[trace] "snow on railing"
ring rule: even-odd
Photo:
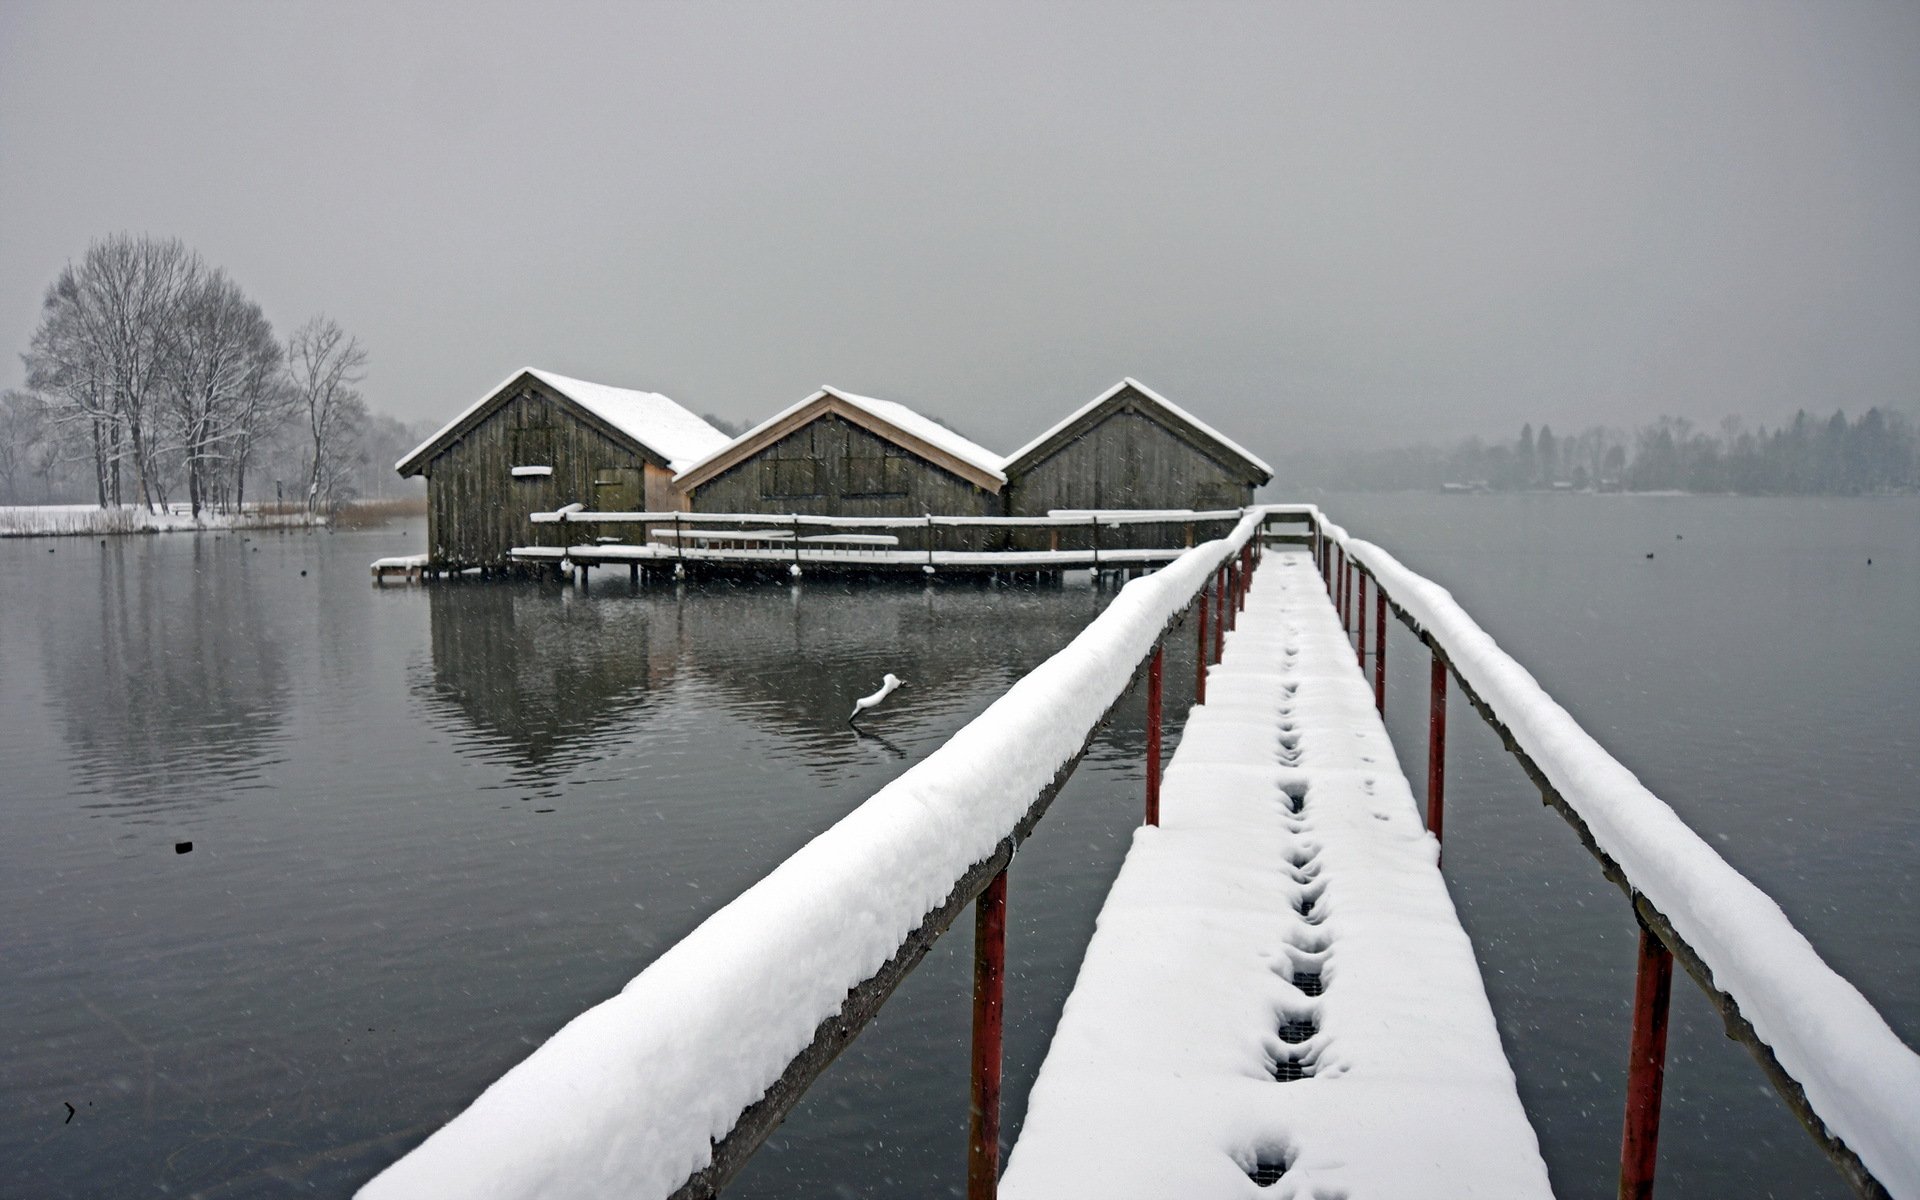
[[[1315,511],[1322,567],[1337,600],[1352,601],[1348,569],[1372,578],[1398,614],[1432,648],[1485,716],[1508,735],[1517,753],[1630,890],[1653,910],[1648,926],[1664,941],[1667,926],[1681,944],[1669,946],[1729,1015],[1730,1033],[1744,1020],[1753,1033],[1746,1040],[1783,1095],[1861,1195],[1920,1197],[1920,1060],[1856,988],[1827,965],[1774,901],[1730,865],[1590,735],[1438,585],[1410,570],[1381,547],[1353,536]],[[1363,582],[1358,611],[1363,655],[1367,606]],[[1658,1064],[1653,1075],[1653,1121],[1658,1125]],[[1444,731],[1444,695],[1435,704]],[[1445,682],[1436,666],[1436,688]],[[1657,1019],[1664,1038],[1664,1010]]]
[[[1233,569],[1238,590],[1265,510],[1248,510],[1227,536],[1198,545],[1158,572],[1133,581],[1081,633],[933,752],[712,916],[611,998],[578,1017],[485,1091],[470,1107],[362,1189],[367,1200],[401,1197],[648,1197],[714,1193],[962,909],[993,883],[1172,623],[1222,575]]]

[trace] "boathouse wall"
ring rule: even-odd
[[[788,513],[833,516],[1001,515],[1001,497],[831,412],[814,419],[692,489],[689,508],[698,512]]]
[[[534,526],[529,515],[577,502],[593,510],[670,510],[684,507],[666,464],[647,457],[582,420],[536,380],[527,380],[514,394],[430,460],[423,469],[428,479],[428,540],[430,560],[436,567],[506,566],[512,546],[542,544],[558,536],[560,526]],[[513,467],[549,467],[552,473],[514,475]]]
[[[1008,515],[1037,516],[1059,509],[1225,509],[1250,505],[1258,481],[1229,455],[1209,451],[1203,440],[1167,425],[1150,407],[1123,400],[1034,452],[1008,467]]]

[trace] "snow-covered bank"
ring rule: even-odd
[[[282,511],[251,506],[240,512],[203,511],[197,518],[183,504],[152,512],[141,506],[126,505],[104,509],[94,505],[48,505],[44,506],[0,506],[0,537],[88,536],[210,530],[297,527],[326,524],[326,518],[301,511]]]
[[[819,1023],[840,1011],[850,989],[874,975],[971,867],[994,853],[1121,692],[1167,622],[1252,533],[1259,519],[1248,515],[1230,537],[1201,545],[1161,572],[1130,583],[1086,629],[939,748],[712,916],[612,997],[574,1020],[481,1095],[467,1110],[362,1189],[371,1200],[399,1197],[663,1197],[710,1161],[712,1147],[811,1042]]]
[[[1550,1196],[1547,1174],[1504,1055],[1474,956],[1437,867],[1437,843],[1427,835],[1351,649],[1306,553],[1273,552],[1257,574],[1248,605],[1165,774],[1161,827],[1140,829],[1110,893],[1030,1100],[1025,1126],[1000,1187],[1007,1200],[1064,1196],[1229,1198],[1251,1195],[1250,1175],[1293,1197]]]
[[[1855,987],[1830,968],[1774,901],[1738,872],[1590,735],[1439,586],[1409,570],[1383,549],[1327,522],[1325,533],[1378,578],[1395,604],[1442,647],[1459,676],[1494,713],[1635,889],[1666,917],[1789,1075],[1800,1084],[1813,1111],[1895,1197],[1920,1197],[1920,1060]]]

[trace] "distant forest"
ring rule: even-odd
[[[1876,407],[1851,420],[1841,410],[1824,419],[1802,411],[1778,427],[1753,426],[1733,416],[1722,421],[1717,432],[1703,431],[1684,418],[1666,417],[1630,432],[1596,426],[1563,437],[1544,424],[1536,431],[1529,422],[1511,442],[1470,437],[1448,448],[1420,445],[1380,450],[1297,454],[1284,458],[1280,478],[1302,485],[1355,490],[1459,489],[1497,491],[1553,490],[1670,491],[1764,495],[1857,495],[1920,490],[1920,438],[1913,420],[1903,413]]]

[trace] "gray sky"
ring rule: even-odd
[[[335,316],[371,349],[370,401],[399,416],[447,418],[520,364],[665,392],[694,408],[756,421],[826,383],[911,403],[1006,451],[1123,375],[1137,376],[1265,454],[1341,441],[1375,445],[1516,429],[1521,422],[1633,424],[1667,411],[1699,419],[1920,401],[1920,3],[1017,5],[92,4],[0,2],[0,383],[14,386],[46,283],[94,237],[119,229],[180,237],[235,275],[284,331],[317,310]]]

